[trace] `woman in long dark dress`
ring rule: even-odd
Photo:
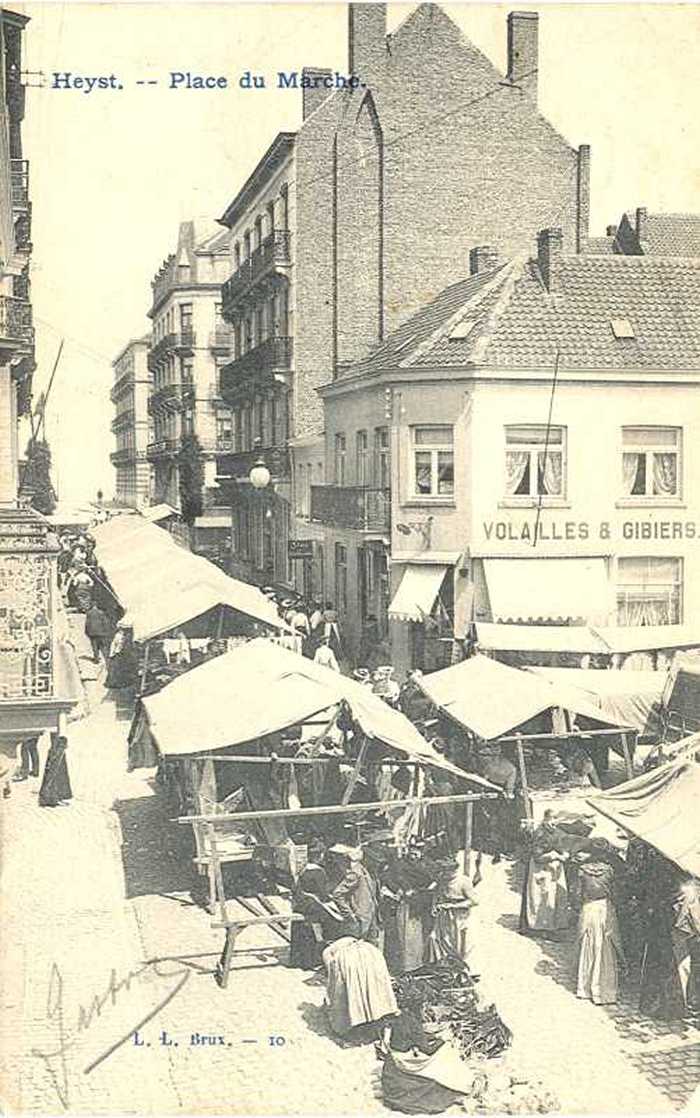
[[[72,793],[67,764],[66,754],[68,742],[65,736],[51,734],[51,743],[47,757],[39,795],[39,806],[57,806],[62,802],[72,798]]]
[[[296,922],[291,923],[290,944],[290,965],[304,969],[314,969],[322,965],[322,952],[327,942],[325,927],[327,917],[319,902],[328,902],[330,894],[329,880],[323,864],[325,845],[319,840],[311,840],[308,849],[308,862],[298,879],[293,899],[293,911],[306,916],[306,923]]]

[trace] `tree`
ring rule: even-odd
[[[197,436],[193,434],[183,437],[178,457],[180,497],[182,514],[184,520],[189,526],[193,525],[195,519],[202,514],[203,504],[204,464],[202,449]]]
[[[31,504],[38,511],[45,515],[50,515],[56,507],[56,495],[51,480],[51,453],[49,445],[46,440],[32,437],[29,441],[26,454],[26,464],[22,487],[31,494]]]

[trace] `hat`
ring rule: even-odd
[[[338,854],[347,858],[351,861],[356,862],[361,861],[363,857],[363,853],[361,847],[354,847],[344,844],[338,843],[330,848],[330,853]]]

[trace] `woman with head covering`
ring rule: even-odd
[[[68,742],[65,736],[52,734],[50,747],[47,756],[42,780],[39,792],[39,806],[57,806],[62,802],[72,798],[72,793],[67,764],[66,754]]]
[[[608,861],[597,860],[592,852],[582,851],[574,856],[579,865],[579,885],[581,897],[581,911],[579,920],[578,943],[577,997],[591,1000],[596,1004],[611,1004],[617,1001],[619,964],[624,964],[622,944],[613,900],[614,870]]]
[[[312,838],[308,845],[308,861],[297,881],[293,897],[293,911],[306,916],[306,923],[296,922],[291,923],[290,946],[290,965],[304,969],[314,969],[321,965],[322,952],[329,937],[325,931],[329,918],[324,906],[330,898],[330,890],[328,876],[324,866],[325,845],[320,838]]]
[[[337,856],[343,871],[342,876],[331,892],[331,898],[346,922],[347,930],[357,937],[376,944],[379,939],[379,912],[378,893],[376,883],[363,864],[362,850],[358,847],[351,847],[339,844],[331,848],[331,853]]]
[[[353,935],[345,934],[328,945],[323,952],[322,958],[326,969],[327,1005],[331,1027],[336,1034],[343,1036],[362,1025],[375,1024],[379,1031],[390,1018],[399,1012],[389,973],[383,954],[375,945]]]
[[[477,904],[473,885],[469,879],[460,869],[456,859],[448,859],[442,863],[434,907],[435,917],[435,925],[428,940],[427,955],[429,961],[439,961],[445,958],[457,958],[465,962],[469,951],[467,934],[470,910]]]
[[[119,689],[135,685],[138,677],[138,659],[133,640],[133,627],[127,624],[122,620],[118,624],[110,651],[106,681],[105,686],[109,689]]]
[[[566,838],[551,818],[551,813],[548,809],[542,822],[533,834],[530,856],[524,882],[520,923],[520,931],[525,934],[530,933],[546,937],[557,936],[569,926],[570,920],[569,894],[564,865],[569,856],[565,848]]]

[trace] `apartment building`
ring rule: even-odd
[[[221,487],[231,507],[232,541],[232,573],[260,583],[289,584],[292,575],[288,550],[288,539],[294,536],[291,462],[289,444],[295,433],[295,396],[298,391],[294,368],[296,194],[295,183],[295,134],[279,133],[220,218],[229,232],[231,273],[221,291],[223,317],[230,326],[233,338],[232,359],[221,368],[221,394],[231,409],[230,453],[219,456],[218,467]],[[260,492],[248,481],[251,468],[262,457],[271,474],[271,484]]]
[[[66,638],[57,586],[57,542],[44,518],[20,499],[20,423],[29,413],[35,361],[29,271],[31,249],[31,203],[29,193],[29,165],[23,152],[22,131],[25,103],[22,56],[27,17],[2,8],[0,12],[0,751],[13,758],[22,736],[47,730],[64,730],[67,713],[75,703],[79,684],[74,657]]]
[[[113,362],[114,381],[110,396],[115,413],[111,426],[115,436],[116,448],[109,456],[116,470],[115,497],[119,504],[134,508],[141,508],[149,503],[151,490],[151,468],[147,459],[150,426],[148,409],[150,377],[147,361],[151,342],[150,334],[137,339],[130,340]]]
[[[372,613],[390,630],[394,660],[401,668],[442,666],[475,621],[660,628],[691,622],[700,609],[700,491],[695,483],[700,467],[700,258],[611,254],[564,254],[560,229],[541,230],[534,253],[500,264],[492,247],[473,251],[471,274],[446,288],[364,360],[324,389],[327,457],[335,463],[335,484],[312,489],[311,516],[326,524],[326,562],[345,608],[350,643],[356,650]],[[367,448],[375,446],[373,489],[366,489]],[[386,473],[376,450],[387,444],[391,463]],[[389,493],[378,516],[376,493]],[[389,574],[388,592],[382,580],[385,563]]]
[[[180,225],[177,250],[164,261],[152,283],[152,304],[148,313],[152,321],[151,347],[147,359],[151,380],[148,406],[151,422],[151,438],[147,447],[147,460],[153,465],[151,503],[168,503],[191,528],[192,546],[215,551],[230,539],[230,512],[222,508],[217,510],[216,453],[231,444],[230,410],[220,395],[220,369],[231,353],[232,333],[221,314],[221,287],[229,273],[228,236],[225,230],[205,230],[193,220]]]

